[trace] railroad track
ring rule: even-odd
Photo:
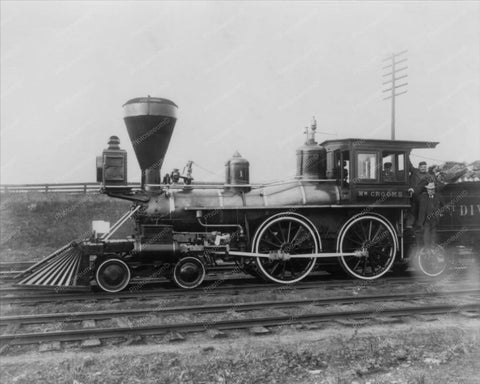
[[[428,304],[399,308],[390,308],[376,307],[367,309],[340,311],[330,311],[326,310],[320,313],[304,313],[300,311],[294,315],[287,315],[226,320],[193,322],[172,324],[135,325],[104,328],[97,327],[51,331],[36,333],[8,333],[0,336],[0,343],[5,346],[39,343],[69,341],[80,341],[94,338],[101,339],[124,337],[161,335],[172,332],[201,332],[211,328],[221,331],[257,327],[273,327],[303,323],[313,323],[344,319],[357,320],[374,320],[380,317],[399,317],[423,314],[442,314],[466,312],[475,317],[480,310],[480,302],[478,297],[479,289],[429,294],[429,297],[437,297],[475,295],[475,302],[463,304]],[[353,304],[376,301],[384,302],[425,298],[425,293],[411,293],[407,294],[327,298],[312,300],[279,301],[216,305],[145,309],[124,311],[108,311],[35,315],[11,316],[0,318],[1,325],[7,325],[41,323],[49,323],[61,321],[66,322],[70,321],[110,319],[114,316],[140,316],[153,313],[159,314],[188,313],[223,313],[233,309],[237,312],[271,308],[292,308],[300,306],[325,306],[344,303]]]
[[[31,266],[36,262],[32,261],[13,261],[11,262],[0,262],[0,272],[11,271],[20,271],[25,270]]]
[[[229,294],[233,295],[253,291],[261,292],[275,290],[285,292],[297,290],[316,289],[330,290],[344,288],[380,287],[405,285],[410,284],[430,285],[433,281],[426,279],[412,281],[411,278],[392,277],[370,282],[364,285],[360,280],[348,280],[326,279],[314,281],[305,281],[292,285],[283,285],[253,282],[253,277],[250,281],[231,279],[212,280],[205,285],[194,290],[187,290],[164,285],[160,288],[153,288],[142,287],[136,290],[133,284],[130,289],[117,293],[111,293],[84,291],[80,292],[44,291],[34,290],[26,288],[8,287],[0,290],[0,303],[5,304],[33,305],[52,302],[113,300],[146,299],[154,298],[184,296],[192,297],[216,294]]]
[[[26,315],[0,316],[0,326],[4,326],[14,324],[36,324],[46,322],[64,321],[66,319],[85,320],[99,320],[122,316],[143,316],[147,314],[169,315],[176,314],[193,313],[197,314],[206,313],[219,313],[234,309],[237,312],[260,310],[267,308],[286,308],[298,306],[309,305],[315,306],[341,304],[356,304],[365,302],[382,301],[400,301],[429,297],[440,297],[474,295],[479,299],[480,289],[455,290],[454,291],[425,293],[424,292],[381,295],[355,296],[327,297],[316,299],[307,299],[276,301],[269,301],[204,305],[172,307],[161,307],[134,309],[130,309],[99,311],[90,311]]]
[[[17,271],[13,270],[14,271],[0,271],[0,280],[13,280],[15,276],[22,272],[21,271]]]

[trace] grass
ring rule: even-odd
[[[53,194],[27,193],[25,194],[15,194],[2,196],[0,215],[0,233],[1,237],[0,250],[0,261],[16,261],[37,260],[47,255],[52,251],[75,239],[87,237],[93,220],[104,220],[109,221],[113,224],[130,206],[129,202],[109,198],[102,195],[73,195],[57,193]],[[118,231],[118,236],[125,236],[133,231],[130,223]]]
[[[188,336],[189,341],[179,344],[160,344],[152,346],[115,347],[101,353],[79,351],[75,353],[20,357],[2,361],[2,372],[0,377],[3,383],[113,383],[266,383],[349,383],[354,379],[361,383],[368,381],[372,383],[475,383],[475,372],[480,368],[479,323],[471,320],[455,321],[425,325],[420,323],[413,328],[404,325],[394,329],[390,327],[368,327],[357,332],[340,328],[335,331],[300,332],[290,329],[289,333],[264,337],[245,337],[240,340],[229,338],[218,341],[209,340],[202,336]],[[424,362],[427,356],[432,356],[441,361],[438,365],[432,366]],[[399,349],[405,349],[406,355],[399,359],[398,353]]]

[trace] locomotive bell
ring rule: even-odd
[[[305,133],[307,138],[303,146],[299,147],[296,152],[297,161],[296,179],[326,179],[326,149],[320,145],[315,141],[316,127],[316,121],[314,117],[311,127],[306,127]]]
[[[128,101],[123,105],[125,114],[124,121],[142,172],[142,188],[149,184],[161,184],[160,171],[173,132],[177,117],[177,105],[170,100],[148,96],[145,98],[136,98]]]

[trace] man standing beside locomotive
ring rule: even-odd
[[[436,236],[436,230],[443,204],[439,195],[435,193],[435,186],[434,182],[429,182],[426,187],[427,192],[423,192],[419,197],[418,202],[418,213],[417,224],[422,232],[423,236],[423,245],[425,249],[432,249],[435,244]]]
[[[411,174],[410,179],[410,186],[409,191],[414,198],[415,196],[418,200],[419,195],[422,193],[425,186],[427,184],[434,181],[432,174],[427,172],[427,163],[424,161],[420,161],[418,169],[413,168],[413,165],[410,170]]]
[[[407,218],[407,222],[406,224],[407,228],[411,228],[415,224],[415,219],[418,215],[418,201],[421,194],[424,190],[425,186],[430,182],[434,182],[434,178],[431,174],[427,172],[427,163],[424,161],[420,161],[418,169],[414,168],[409,160],[410,170],[410,188],[408,189],[411,199],[411,209],[410,213]]]

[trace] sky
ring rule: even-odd
[[[129,156],[129,182],[139,182],[140,171],[125,129],[122,105],[129,99],[148,95],[170,99],[179,106],[179,116],[163,168],[165,173],[176,167],[182,169],[188,160],[194,160],[193,174],[196,180],[223,180],[225,162],[237,149],[250,163],[251,181],[260,182],[287,178],[295,174],[295,149],[304,142],[303,130],[316,116],[318,127],[317,141],[351,137],[386,139],[390,137],[390,103],[383,100],[382,90],[384,59],[392,53],[407,50],[408,93],[397,97],[396,139],[439,141],[437,149],[416,150],[413,162],[473,161],[480,158],[480,2],[232,2],[172,2],[134,1],[107,2],[1,1],[0,74],[1,183],[54,183],[95,181],[95,158],[105,148],[109,136],[118,135]]]

